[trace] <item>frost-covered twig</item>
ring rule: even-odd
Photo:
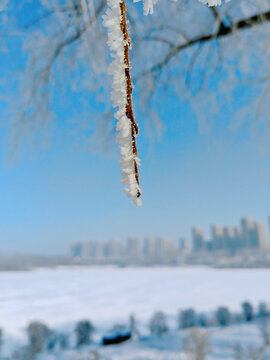
[[[125,191],[128,197],[134,198],[134,203],[138,206],[142,205],[140,197],[142,192],[139,183],[139,177],[138,170],[139,160],[137,156],[136,137],[138,134],[138,127],[135,121],[132,106],[132,84],[130,75],[129,52],[129,48],[131,44],[128,34],[126,19],[126,10],[124,0],[108,0],[108,9],[103,19],[105,25],[108,29],[108,44],[110,48],[113,61],[110,65],[109,72],[113,77],[113,87],[112,94],[113,106],[119,108],[115,115],[117,120],[118,140],[120,144],[121,154],[121,158],[120,165],[122,169],[122,182],[125,187]]]
[[[211,7],[212,6],[217,6],[222,4],[222,0],[198,0],[204,4],[206,4]],[[224,2],[228,2],[231,0],[224,0]]]
[[[157,2],[159,0],[143,0],[144,4],[144,15],[153,14],[154,10],[154,6]],[[134,2],[138,2],[141,0],[134,0]]]
[[[159,0],[143,0],[144,4],[144,15],[153,14],[154,10],[154,6],[157,2]],[[212,6],[214,6],[221,5],[223,0],[198,0],[204,4],[206,4],[211,7]],[[134,2],[138,2],[142,0],[134,0]],[[224,0],[224,2],[228,2],[231,0]]]

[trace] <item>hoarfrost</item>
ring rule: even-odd
[[[122,169],[122,183],[125,187],[125,191],[128,197],[133,198],[134,203],[138,206],[141,206],[141,200],[137,195],[142,193],[136,178],[134,165],[141,165],[138,157],[133,153],[132,130],[132,126],[130,120],[126,115],[127,99],[127,86],[125,72],[126,65],[125,64],[124,50],[125,42],[120,25],[122,19],[120,7],[121,0],[108,0],[108,8],[103,19],[104,26],[108,28],[108,43],[113,60],[108,69],[108,73],[113,76],[112,91],[111,96],[113,103],[113,107],[118,108],[115,117],[117,120],[117,125],[116,127],[119,133],[117,139],[120,145],[121,156],[120,165]]]

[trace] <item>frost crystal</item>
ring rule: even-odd
[[[153,14],[154,9],[154,5],[156,4],[158,0],[143,0],[144,2],[144,15]],[[142,0],[134,0],[134,2],[138,2]]]
[[[154,5],[156,4],[158,0],[143,0],[144,2],[144,15],[153,14],[154,9]],[[222,1],[227,2],[231,1],[229,0],[198,0],[204,4],[206,4],[209,6],[214,6],[221,5],[222,3]],[[142,0],[134,0],[134,2],[138,2]],[[173,0],[175,1],[177,0]]]
[[[126,68],[127,68],[125,60],[125,46],[127,46],[127,40],[124,39],[123,33],[120,25],[122,20],[121,8],[122,0],[108,0],[108,8],[103,18],[103,24],[108,30],[108,43],[113,60],[108,69],[108,73],[113,77],[112,91],[111,96],[113,103],[113,107],[118,108],[115,117],[117,120],[117,125],[116,127],[119,132],[117,140],[120,144],[121,156],[120,165],[122,169],[122,183],[125,187],[125,191],[128,197],[133,198],[136,205],[141,207],[141,198],[140,200],[141,191],[136,173],[137,166],[139,165],[139,160],[136,153],[134,151],[134,145],[133,138],[135,138],[133,126],[130,119],[127,116],[127,108],[128,104],[127,93],[127,80],[125,72]]]
[[[212,6],[217,6],[222,4],[222,0],[198,0],[204,4],[206,4],[211,7]],[[225,2],[229,2],[231,0],[225,0]]]

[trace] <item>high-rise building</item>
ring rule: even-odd
[[[71,256],[74,257],[81,257],[82,255],[82,246],[81,242],[75,242],[71,244]]]
[[[105,245],[103,241],[99,240],[98,240],[93,243],[94,253],[94,257],[97,258],[103,258],[105,254]]]
[[[126,255],[128,258],[137,259],[141,257],[142,255],[141,241],[140,238],[136,237],[129,237],[127,238],[126,247]]]
[[[218,250],[224,250],[222,249],[226,248],[226,240],[223,227],[218,225],[213,225],[211,228],[212,240],[213,246],[213,250],[217,251]]]
[[[174,243],[171,239],[162,237],[159,237],[155,239],[156,245],[156,258],[162,261],[163,260],[167,260],[175,256],[176,256],[176,248]]]
[[[243,237],[243,247],[247,248],[254,247],[259,247],[258,237],[257,234],[256,225],[255,221],[251,218],[246,217],[241,219],[241,226]]]
[[[185,237],[181,238],[180,237],[178,244],[178,249],[180,253],[184,255],[185,254],[186,254],[190,253],[192,249],[191,248],[191,240],[189,238]]]
[[[212,239],[212,247],[214,251],[220,250],[224,250],[235,251],[243,246],[243,242],[242,229],[241,229],[237,227],[225,226],[221,226],[215,225],[211,227]]]
[[[256,230],[258,239],[259,247],[261,250],[265,250],[269,249],[269,240],[268,238],[266,229],[263,223],[259,222],[256,222]]]
[[[81,257],[85,259],[92,258],[94,257],[94,245],[92,241],[85,241],[81,243],[82,245],[82,253]]]
[[[117,240],[113,239],[109,241],[108,242],[106,245],[106,256],[110,258],[119,258],[123,255],[123,251],[121,243]]]
[[[237,245],[235,241],[236,237],[236,229],[233,227],[229,226],[225,226],[223,229],[224,237],[223,245],[225,249],[231,250],[233,251],[236,245]]]
[[[198,227],[193,227],[191,232],[192,238],[192,251],[196,252],[201,251],[205,249],[205,243],[204,234],[202,229]]]
[[[78,243],[80,244],[80,254],[81,258],[85,259],[98,258],[102,258],[104,255],[104,243],[101,241],[86,241]]]
[[[262,250],[268,249],[269,247],[269,242],[268,242],[266,230],[264,226],[261,222],[257,222],[252,219],[253,218],[246,218],[248,217],[241,219],[241,225],[243,236],[243,243],[244,247],[248,248],[255,247],[259,248]]]
[[[145,257],[149,259],[154,259],[156,255],[156,245],[155,238],[153,237],[148,237],[144,239],[144,243],[143,252]]]
[[[244,243],[243,237],[243,233],[241,227],[235,227],[235,240],[237,245],[235,246],[238,248],[242,248]]]

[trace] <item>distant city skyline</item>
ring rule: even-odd
[[[240,221],[240,225],[231,226],[211,225],[211,235],[208,239],[205,237],[203,229],[194,226],[191,231],[191,251],[197,252],[200,251],[211,251],[228,250],[233,252],[241,249],[250,248],[258,248],[262,251],[270,249],[270,242],[269,233],[263,222],[257,221],[250,217],[243,217]],[[268,217],[268,228],[270,225],[270,217]]]
[[[268,233],[264,224],[249,217],[242,217],[239,224],[233,227],[229,226],[212,225],[210,238],[205,237],[203,229],[196,226],[192,227],[190,237],[188,238],[179,237],[178,240],[167,237],[146,237],[142,238],[135,236],[128,236],[124,242],[120,242],[118,238],[106,241],[98,240],[78,241],[71,244],[70,255],[75,258],[103,263],[114,263],[119,264],[124,261],[125,264],[139,263],[152,264],[176,264],[181,262],[181,257],[186,257],[193,254],[201,255],[214,252],[223,253],[229,253],[233,254],[239,251],[246,250],[257,250],[262,252],[270,250],[270,239]],[[270,217],[268,217],[268,222],[270,227]]]
[[[98,239],[105,242],[112,243],[115,241],[119,241],[121,245],[125,244],[126,239],[130,237],[145,239],[146,238],[150,239],[159,238],[164,238],[171,239],[180,247],[179,243],[187,241],[186,247],[192,248],[192,235],[194,231],[197,232],[197,235],[200,239],[201,235],[205,241],[209,242],[213,233],[213,229],[216,228],[216,230],[221,229],[225,229],[225,231],[232,231],[237,229],[237,225],[236,227],[235,224],[228,226],[220,223],[215,225],[208,224],[208,226],[196,226],[192,225],[188,231],[187,235],[183,235],[178,231],[174,231],[175,235],[168,235],[172,232],[168,232],[168,234],[159,234],[152,232],[152,234],[140,234],[116,236],[111,235],[102,237],[100,236],[96,237],[89,235],[81,238],[74,236],[75,240],[70,241],[66,240],[63,247],[57,253],[51,248],[47,247],[45,251],[35,251],[31,249],[25,249],[24,251],[9,249],[7,251],[3,250],[1,245],[5,244],[2,237],[0,240],[0,255],[9,254],[32,254],[36,255],[40,254],[49,255],[70,255],[70,244],[78,242],[87,242],[91,239]],[[265,229],[264,231],[269,242],[270,245],[270,230],[269,232],[270,224],[270,216],[267,216],[267,221],[256,221],[256,223],[262,224]],[[247,219],[254,219],[249,216],[243,218]]]

